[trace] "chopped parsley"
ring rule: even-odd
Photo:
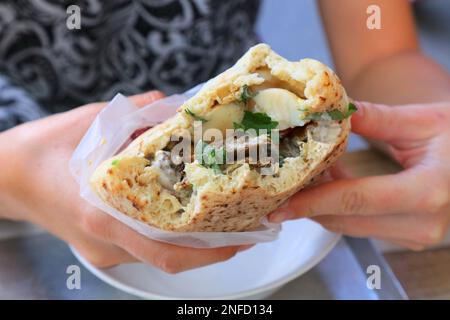
[[[243,119],[240,124],[234,122],[234,129],[242,129],[244,132],[250,129],[254,129],[259,136],[259,130],[266,129],[268,134],[271,130],[277,128],[278,122],[272,120],[267,114],[263,113],[257,113],[259,112],[254,113],[247,111],[245,111]]]
[[[116,159],[112,161],[111,164],[113,166],[117,166],[119,164],[120,160],[118,159]]]
[[[347,113],[350,115],[357,111],[358,110],[355,104],[351,103],[349,103]]]
[[[187,114],[192,117],[196,120],[199,121],[206,122],[208,121],[204,118],[197,115],[188,108],[185,109],[186,114]]]
[[[248,86],[249,85],[243,85],[242,89],[241,87],[240,101],[246,104],[248,101],[256,96],[256,93],[251,92]]]
[[[279,155],[279,167],[282,168],[284,164],[285,160],[286,157],[280,154]]]
[[[221,173],[220,164],[224,164],[226,155],[223,148],[216,149],[215,147],[200,140],[197,144],[195,148],[195,159],[203,166],[207,168],[213,169],[217,173]]]
[[[345,119],[349,117],[355,112],[357,111],[357,107],[352,103],[349,103],[348,108],[346,112],[342,112],[342,111],[336,109],[329,111],[323,113],[319,112],[312,113],[306,116],[304,120],[317,120],[315,121],[323,120],[323,115],[326,114],[333,120],[341,120]]]

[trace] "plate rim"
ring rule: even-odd
[[[104,269],[98,268],[94,266],[83,257],[79,253],[73,246],[69,245],[70,249],[74,255],[85,268],[102,281],[122,291],[140,298],[154,300],[235,300],[257,295],[261,293],[280,288],[284,285],[310,270],[322,260],[336,245],[343,235],[337,234],[324,229],[328,233],[334,237],[324,249],[308,263],[300,268],[285,275],[277,280],[272,281],[265,285],[257,287],[253,289],[242,291],[232,294],[222,296],[204,297],[199,297],[191,298],[187,297],[167,296],[148,292],[134,287],[117,280],[105,272]]]

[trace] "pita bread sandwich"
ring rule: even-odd
[[[253,47],[231,68],[206,83],[197,94],[185,102],[173,117],[141,134],[121,152],[102,163],[94,172],[90,181],[93,190],[104,202],[123,213],[150,225],[164,230],[177,232],[206,231],[225,232],[254,230],[261,226],[261,220],[291,196],[312,182],[334,162],[345,150],[350,128],[350,116],[357,108],[350,102],[340,81],[333,71],[318,61],[307,59],[294,62],[288,61],[272,51],[268,45],[260,44]],[[203,134],[195,142],[195,127],[200,122],[203,132],[213,129],[222,133],[235,129],[240,133],[220,145],[218,139],[207,141]],[[172,137],[188,139],[192,150],[181,155],[186,161],[179,161],[180,155],[173,158],[173,152],[179,145]],[[249,149],[264,149],[269,145],[277,147],[263,157],[250,156]],[[237,154],[244,156],[235,161],[217,161]],[[272,174],[263,174],[262,170],[270,167]]]

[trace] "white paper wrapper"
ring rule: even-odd
[[[274,224],[264,220],[261,229],[247,232],[168,232],[148,225],[132,218],[107,205],[94,194],[89,185],[89,179],[96,167],[103,161],[114,155],[127,141],[135,130],[146,127],[155,125],[174,115],[178,107],[198,90],[198,86],[181,95],[175,95],[162,99],[142,108],[138,108],[128,99],[120,93],[99,113],[74,152],[70,161],[70,169],[80,187],[80,195],[92,205],[107,213],[143,235],[151,239],[183,246],[202,248],[207,248],[258,243],[271,241],[276,239],[281,228],[279,224]]]

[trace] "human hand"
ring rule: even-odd
[[[141,235],[107,214],[91,206],[79,196],[79,187],[69,172],[68,162],[74,150],[99,111],[104,107],[106,103],[93,103],[67,112],[24,124],[0,134],[0,161],[2,168],[0,175],[0,215],[4,218],[29,221],[37,224],[72,245],[89,261],[96,266],[105,267],[127,262],[141,261],[149,263],[169,273],[173,273],[229,259],[244,247],[228,247],[213,249],[198,249],[181,247],[151,240]],[[164,94],[153,91],[148,93],[130,97],[137,106],[144,106],[155,100],[162,98]]]
[[[342,178],[306,189],[293,196],[288,204],[271,214],[270,219],[277,222],[297,218],[310,217],[332,231],[358,237],[377,237],[418,251],[428,246],[436,244],[442,240],[446,233],[450,219],[450,103],[436,103],[424,105],[409,105],[392,107],[367,103],[358,103],[358,111],[352,117],[352,130],[365,137],[384,142],[387,150],[405,169],[397,174],[359,178],[352,178],[343,170],[331,170],[332,176]]]

